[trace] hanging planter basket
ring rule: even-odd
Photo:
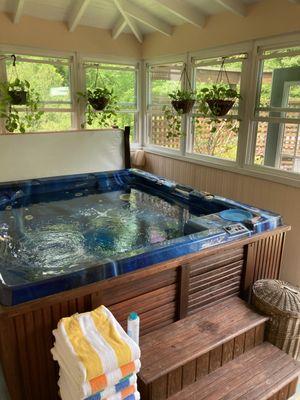
[[[171,102],[172,106],[176,112],[180,115],[187,114],[191,112],[195,103],[195,93],[192,89],[191,83],[188,75],[186,70],[186,66],[184,66],[180,78],[180,82],[183,83],[188,83],[189,87],[189,89],[183,90],[179,90],[172,92],[174,93],[169,94],[170,99],[171,97]]]
[[[25,105],[27,102],[28,92],[24,90],[9,90],[9,95],[11,99],[11,104],[14,105]]]
[[[181,114],[185,114],[189,113],[192,109],[195,103],[195,100],[173,100],[171,103],[173,107],[177,112]]]
[[[94,98],[91,97],[89,98],[88,99],[89,104],[93,107],[93,109],[97,111],[101,111],[104,110],[107,105],[109,101],[109,98],[102,96],[104,97]]]
[[[205,101],[208,105],[213,115],[219,117],[224,116],[230,111],[233,106],[235,102],[234,100],[229,100],[213,99],[209,99]]]

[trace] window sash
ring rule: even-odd
[[[161,74],[169,72],[170,73],[175,72],[179,77],[178,81],[180,89],[183,89],[184,84],[180,81],[182,73],[185,63],[183,62],[168,62],[170,63],[153,64],[155,65],[149,64],[146,65],[147,81],[148,94],[147,103],[147,110],[148,112],[152,111],[156,112],[157,111],[162,111],[162,107],[170,105],[170,101],[163,102],[161,103],[157,103],[153,102],[152,85],[152,71],[156,71],[159,73],[161,68]],[[164,79],[167,81],[172,82],[172,80]],[[175,79],[174,82],[178,82]],[[166,96],[168,95],[166,92]]]
[[[118,107],[120,107],[120,111],[129,112],[139,112],[138,97],[138,88],[139,68],[135,65],[117,64],[103,63],[99,63],[91,61],[85,61],[82,63],[83,69],[83,73],[84,91],[86,88],[86,69],[99,69],[99,73],[102,70],[107,71],[130,72],[135,72],[135,77],[134,82],[135,80],[134,91],[134,98],[135,98],[133,102],[117,102]],[[125,108],[129,106],[131,108]]]

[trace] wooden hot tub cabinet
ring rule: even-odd
[[[289,228],[285,226],[252,237],[217,246],[183,257],[175,259],[114,278],[11,307],[0,307],[0,354],[5,377],[12,400],[53,400],[58,398],[57,375],[58,369],[50,354],[53,341],[52,331],[62,317],[78,312],[88,311],[102,304],[107,305],[124,327],[129,312],[135,310],[141,316],[141,331],[142,335],[172,323],[208,305],[232,296],[240,295],[247,299],[252,283],[259,278],[279,278],[285,236]]]

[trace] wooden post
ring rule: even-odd
[[[178,307],[178,319],[181,319],[186,317],[187,316],[188,304],[188,293],[189,289],[190,271],[190,264],[184,264],[178,269],[179,279],[179,286]]]
[[[126,126],[124,130],[124,153],[125,167],[126,169],[131,168],[130,148],[130,127],[128,126]]]

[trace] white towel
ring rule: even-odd
[[[81,382],[77,380],[76,373],[75,376],[73,372],[77,370],[73,368],[69,368],[69,366],[66,362],[64,358],[60,356],[56,344],[51,350],[54,359],[59,363],[60,369],[60,375],[63,374],[67,375],[72,382],[73,382],[76,387],[76,391],[78,394],[79,398],[86,398],[94,393],[89,382]],[[107,386],[110,387],[118,384],[120,380],[124,378],[122,374],[120,368],[107,374],[106,373]],[[135,367],[134,374],[136,374],[140,371],[141,365],[140,360],[134,360]]]
[[[82,400],[86,398],[92,394],[83,394],[81,389],[75,381],[70,377],[66,371],[61,368],[60,371],[60,377],[58,383],[60,389],[65,392],[67,390],[70,396],[70,399],[78,400]],[[115,385],[111,385],[101,392],[101,396],[99,396],[100,400],[105,399],[112,395],[116,394]],[[137,376],[138,375],[134,374],[128,378],[128,383],[126,387],[134,385],[137,383]],[[124,389],[124,387],[121,388]]]
[[[73,397],[73,393],[71,392],[70,387],[66,384],[64,384],[60,386],[60,396],[62,400],[79,400],[79,398],[77,397]],[[120,392],[112,395],[104,399],[107,400],[126,400],[127,398],[131,400],[134,395],[134,400],[138,400],[140,399],[140,395],[138,391],[137,390],[137,386],[135,383],[134,387],[135,391],[132,395],[124,398]]]
[[[75,380],[80,383],[90,382],[95,378],[116,370],[126,364],[140,358],[140,350],[138,346],[126,333],[108,309],[102,306],[91,312],[76,314],[71,317],[63,318],[58,324],[57,329],[53,331],[56,340],[55,345],[55,351],[59,357],[67,366]]]

